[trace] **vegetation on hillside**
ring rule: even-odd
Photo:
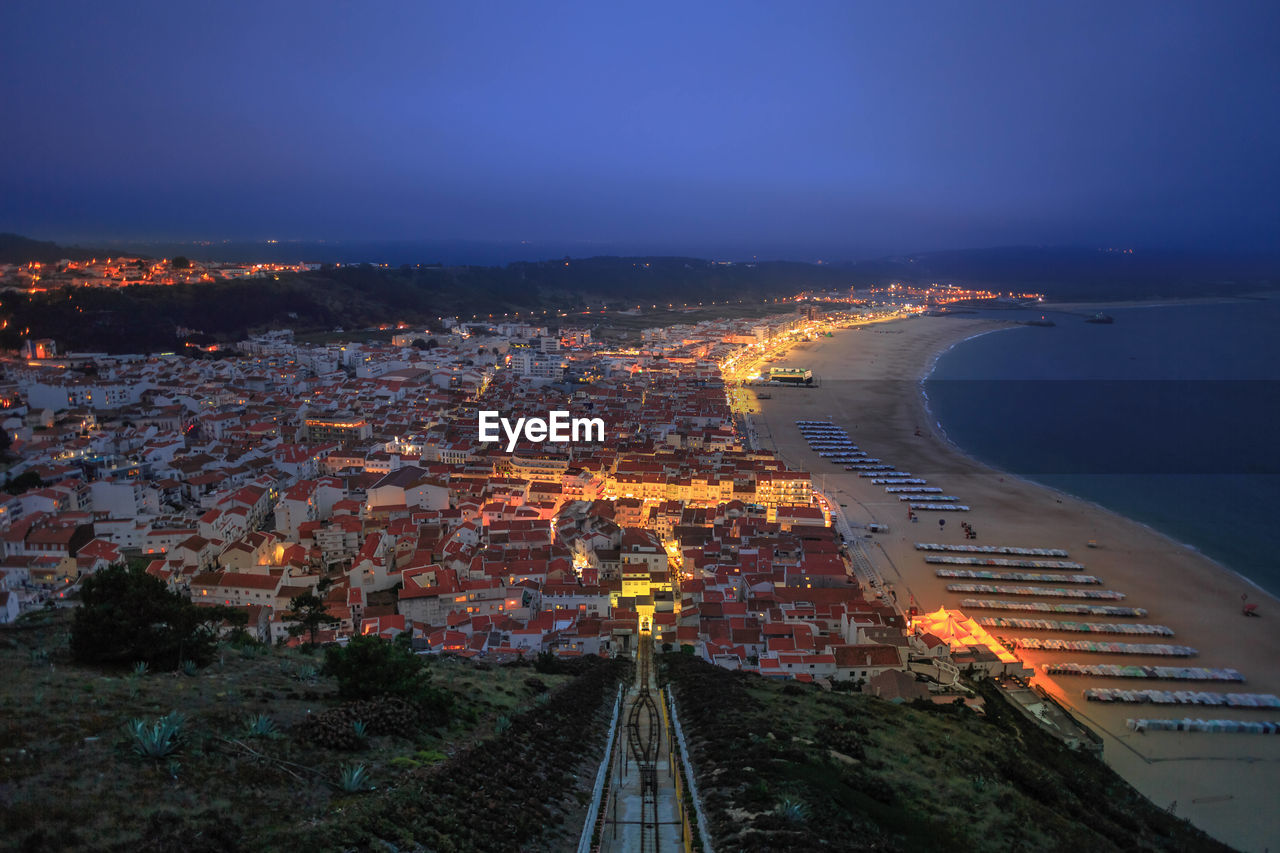
[[[352,702],[340,697],[338,680],[324,673],[321,656],[301,650],[269,647],[246,641],[220,644],[208,668],[166,675],[143,666],[121,670],[78,664],[70,657],[70,612],[39,611],[0,632],[0,849],[162,851],[310,850],[391,849],[378,840],[438,850],[560,850],[577,838],[618,676],[626,666],[591,660],[560,674],[535,671],[531,662],[494,666],[449,659],[432,660],[430,685],[445,697],[446,714],[429,718],[400,698],[382,695]]]
[[[269,278],[202,284],[113,288],[61,288],[42,293],[11,293],[0,300],[0,314],[10,321],[0,334],[0,348],[17,348],[25,337],[51,337],[78,351],[156,352],[181,350],[190,329],[222,341],[238,341],[257,329],[287,327],[302,331],[362,328],[373,324],[404,322],[421,327],[434,326],[442,316],[479,317],[593,307],[690,300],[759,299],[814,286],[839,286],[844,280],[831,269],[796,263],[724,267],[692,259],[652,259],[599,258],[568,262],[524,263],[500,267],[432,267],[384,268],[368,265],[333,268]]]
[[[722,670],[686,655],[667,654],[661,666],[675,693],[714,846],[718,850],[812,851],[817,850],[933,850],[1228,851],[1186,822],[1155,807],[1098,759],[1068,749],[1006,705],[990,685],[984,686],[985,716],[960,705],[921,703],[900,706],[869,696],[825,692],[819,688]]]
[[[183,350],[185,342],[236,341],[257,330],[286,327],[307,333],[402,322],[426,328],[446,316],[470,318],[559,311],[733,301],[750,303],[807,290],[865,288],[897,281],[918,284],[948,282],[1007,291],[1039,291],[1056,300],[1171,298],[1252,292],[1272,288],[1280,278],[1280,263],[1275,258],[1218,256],[1201,253],[1109,253],[1096,250],[1031,247],[926,253],[837,265],[776,261],[732,265],[685,257],[595,257],[512,263],[505,266],[349,265],[255,279],[203,284],[117,288],[58,288],[42,293],[9,293],[0,300],[0,315],[10,322],[0,332],[0,348],[15,349],[25,337],[50,337],[77,351],[158,352]],[[72,258],[82,254],[16,238],[11,253]],[[0,256],[6,250],[0,234]]]
[[[71,613],[61,610],[34,612],[0,634],[0,846],[6,849],[172,851],[426,849],[444,851],[564,850],[573,847],[582,823],[615,691],[630,667],[622,661],[528,661],[500,667],[452,659],[432,660],[429,680],[411,675],[444,697],[433,714],[394,694],[404,682],[402,664],[377,664],[379,689],[359,700],[342,697],[342,676],[329,675],[318,654],[242,641],[220,644],[210,666],[165,675],[142,665],[122,670],[75,663],[70,650]],[[721,670],[684,655],[667,654],[660,668],[676,696],[713,842],[720,850],[1226,850],[1183,821],[1153,806],[1095,758],[1069,751],[988,692],[985,717],[954,705],[907,706]],[[405,650],[384,642],[388,661],[402,661]]]
[[[85,260],[97,257],[107,257],[109,252],[63,246],[53,242],[34,240],[20,235],[9,233],[0,233],[0,264],[21,264],[30,262],[55,263],[61,260]]]
[[[451,853],[464,851],[569,850],[576,846],[599,761],[617,685],[630,668],[623,661],[585,658],[564,668],[576,675],[558,690],[539,693],[532,709],[518,716],[500,718],[494,728],[500,736],[480,741],[438,766],[413,770],[383,797],[361,799],[311,825],[291,828],[267,840],[270,849],[353,850],[423,849]],[[525,683],[536,684],[554,675],[543,673]]]
[[[416,704],[436,705],[438,701],[425,660],[410,649],[407,634],[400,634],[393,643],[371,635],[353,637],[345,646],[333,645],[326,647],[324,673],[335,678],[340,698],[351,700],[369,699],[379,696],[394,696]]]
[[[218,626],[224,622],[245,623],[244,609],[222,606],[197,606],[186,597],[168,590],[163,582],[137,567],[114,566],[89,576],[84,580],[80,594],[81,606],[76,609],[71,634],[70,650],[77,662],[131,666],[142,662],[152,669],[174,670],[184,666],[203,666],[212,660],[216,650]]]

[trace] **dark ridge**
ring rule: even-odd
[[[102,249],[84,249],[77,247],[68,247],[52,242],[34,240],[20,235],[9,233],[0,233],[0,264],[21,264],[30,262],[55,263],[61,260],[86,260],[101,257],[109,257],[119,253]]]

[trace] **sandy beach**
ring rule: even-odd
[[[913,598],[920,609],[955,608],[967,597],[1009,600],[1013,596],[952,593],[912,544],[921,542],[1063,548],[1106,588],[1126,594],[1121,604],[1149,610],[1142,620],[970,610],[968,614],[1152,623],[1171,627],[1176,636],[1155,638],[993,628],[995,634],[1076,640],[1173,643],[1197,648],[1198,657],[1180,658],[1072,652],[1020,652],[1037,670],[1036,680],[1104,738],[1104,759],[1150,799],[1241,850],[1280,850],[1280,736],[1230,733],[1129,732],[1127,718],[1188,718],[1280,721],[1280,711],[1180,705],[1111,705],[1084,701],[1082,690],[1093,687],[1280,694],[1280,602],[1201,554],[1145,526],[1084,501],[986,467],[951,445],[928,416],[918,382],[939,354],[964,338],[1005,328],[1008,323],[969,317],[920,317],[840,332],[833,338],[797,345],[781,363],[811,368],[822,384],[820,388],[771,388],[755,418],[762,442],[773,445],[790,464],[813,473],[815,482],[840,501],[851,524],[879,522],[891,528],[868,543],[883,576],[895,587],[900,605]],[[882,487],[811,452],[793,422],[797,419],[828,419],[845,428],[861,449],[960,498],[971,512],[919,512],[919,523],[909,523],[906,506]],[[1238,669],[1246,683],[1164,681],[1043,675],[1042,664],[1055,662],[1191,666]],[[1241,593],[1260,606],[1261,619],[1241,615]],[[976,542],[965,542],[960,522],[969,522],[980,535]]]

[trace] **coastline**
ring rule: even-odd
[[[937,351],[929,362],[927,368],[920,377],[918,382],[919,392],[922,398],[927,421],[930,425],[952,448],[956,452],[966,457],[976,464],[983,464],[952,440],[933,411],[930,402],[925,384],[932,376],[940,359],[957,347],[969,341],[994,333],[1011,329],[1018,326],[1007,325],[998,328],[982,331],[954,341],[944,348]]]
[[[1275,785],[1280,784],[1280,739],[1240,734],[1163,733],[1139,736],[1125,728],[1125,719],[1135,717],[1275,720],[1280,712],[1223,708],[1085,703],[1081,691],[1088,687],[1183,689],[1280,694],[1280,602],[1252,581],[1159,530],[1084,499],[985,465],[952,442],[929,408],[923,384],[942,354],[965,340],[1016,325],[982,318],[918,318],[837,333],[837,337],[795,347],[789,358],[804,358],[823,382],[820,390],[785,389],[758,403],[771,441],[785,458],[849,497],[846,513],[852,523],[888,522],[892,532],[869,543],[904,606],[912,599],[923,609],[958,608],[965,595],[948,591],[913,546],[913,541],[959,541],[958,525],[935,526],[940,513],[921,512],[920,524],[904,524],[905,508],[868,481],[812,455],[794,427],[795,418],[825,416],[846,427],[862,449],[900,468],[921,475],[972,506],[972,512],[944,514],[954,521],[970,520],[985,544],[1065,548],[1092,573],[1103,576],[1105,587],[1126,593],[1126,602],[1151,611],[1145,622],[1169,625],[1176,633],[1172,642],[1198,647],[1200,655],[1189,660],[1147,656],[1023,651],[1023,658],[1037,667],[1037,682],[1104,738],[1104,759],[1160,807],[1177,802],[1176,812],[1241,850],[1280,846],[1280,818],[1272,818]],[[1235,667],[1246,675],[1247,685],[1199,685],[1044,675],[1040,664],[1064,662]],[[1242,619],[1239,598],[1242,583],[1262,609],[1264,619]],[[1080,635],[1010,629],[1013,635],[1078,639]],[[1101,542],[1098,549],[1085,549],[1090,538]]]
[[[980,459],[953,440],[932,409],[925,385],[935,371],[938,361],[956,347],[980,337],[1018,327],[1014,324],[976,333],[955,341],[935,353],[919,381],[919,389],[926,421],[930,429],[956,453],[975,465],[997,472],[1006,478],[1011,478],[1090,506],[1101,512],[1105,512],[1140,526],[1153,535],[1166,539],[1171,546],[1184,549],[1212,563],[1221,570],[1234,576],[1257,592],[1273,599],[1275,594],[1266,589],[1253,579],[1217,559],[1190,543],[1180,541],[1171,534],[1141,520],[1123,514],[1092,499],[1078,495],[1023,475],[1013,473]],[[1181,303],[1134,303],[1125,307],[1163,307]]]

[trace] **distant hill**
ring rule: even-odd
[[[381,323],[403,322],[423,326],[445,316],[471,317],[554,309],[578,309],[658,302],[758,299],[814,287],[848,287],[844,276],[835,268],[784,262],[726,266],[691,258],[593,258],[512,264],[505,267],[460,266],[414,266],[386,268],[369,265],[336,267],[266,279],[250,279],[201,285],[143,286],[115,289],[80,288],[6,297],[0,312],[11,321],[0,335],[0,346],[12,349],[20,345],[24,328],[33,336],[54,338],[71,350],[112,352],[165,351],[178,347],[177,328],[195,329],[224,340],[242,339],[249,331],[286,326],[302,331],[362,328]]]
[[[689,257],[570,257],[497,266],[422,264],[329,266],[314,271],[213,284],[75,291],[69,300],[62,290],[6,298],[0,313],[11,322],[0,335],[0,346],[16,349],[24,335],[55,338],[71,349],[114,352],[165,351],[179,346],[178,327],[195,329],[223,340],[239,340],[250,331],[287,326],[306,333],[401,322],[422,326],[444,316],[485,317],[534,311],[739,300],[754,301],[816,289],[866,288],[896,281],[919,284],[942,282],[981,286],[1003,291],[1036,291],[1058,301],[1098,301],[1232,295],[1280,287],[1280,261],[1275,257],[1218,255],[1188,252],[1121,252],[1051,247],[1007,247],[1003,248],[931,252],[844,264],[815,264],[786,261],[724,263]],[[67,248],[14,235],[0,235],[0,263],[101,257],[109,252]]]
[[[940,282],[979,285],[1001,290],[1027,290],[1045,293],[1053,300],[1111,301],[1229,295],[1280,287],[1280,256],[1161,250],[1115,250],[1063,247],[1001,247],[981,249],[937,251],[865,261],[852,265],[850,276],[860,282],[879,282],[895,279],[917,283]]]
[[[52,242],[38,241],[12,233],[0,233],[0,264],[21,264],[30,262],[53,263],[62,260],[81,260],[110,256],[111,252],[62,246]]]

